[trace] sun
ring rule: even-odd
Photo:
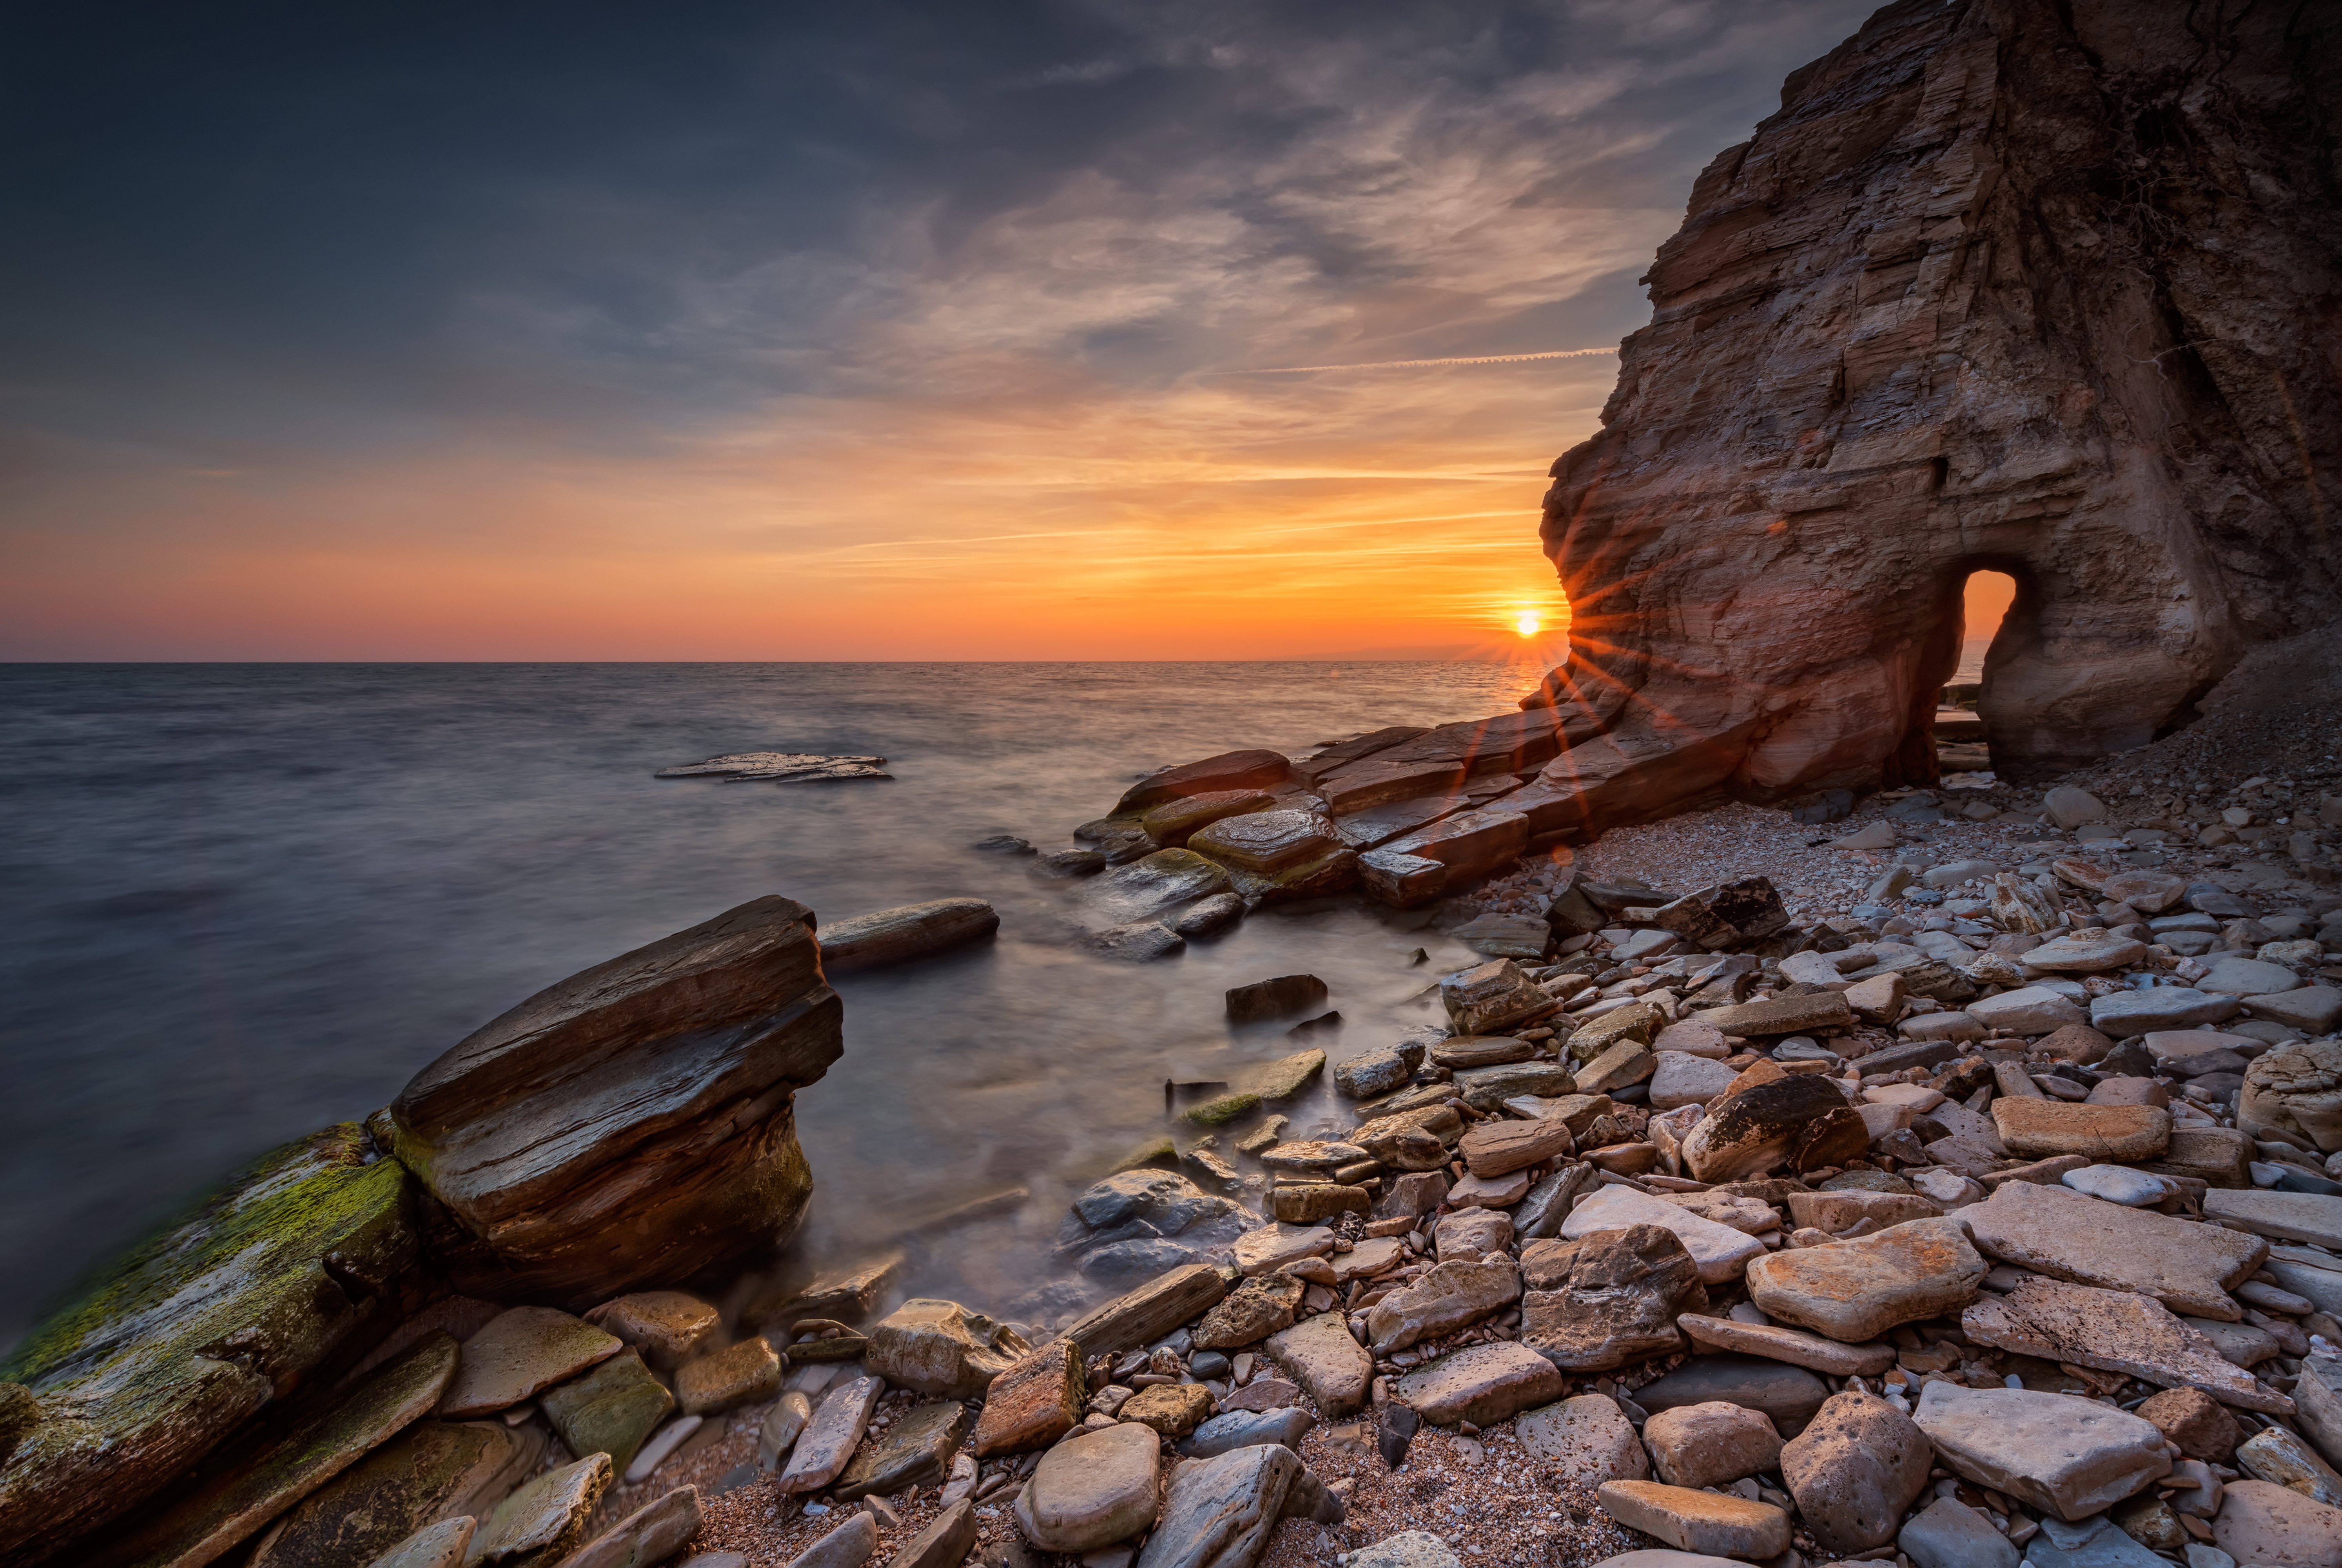
[[[1534,613],[1523,612],[1516,618],[1515,626],[1517,634],[1524,637],[1535,636],[1541,628],[1540,618]]]

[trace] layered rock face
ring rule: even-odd
[[[640,1284],[670,1283],[790,1233],[802,1215],[812,1181],[796,1135],[792,1097],[842,1054],[841,1002],[823,978],[811,910],[778,895],[761,898],[550,986],[470,1035],[414,1078],[386,1113],[388,1142],[429,1190],[425,1216],[432,1252],[459,1291],[498,1299],[549,1299],[584,1304]]]
[[[1705,751],[1680,786],[1765,800],[1824,786],[1934,782],[1933,712],[1960,651],[1962,583],[1977,568],[2011,573],[2019,594],[1987,664],[1983,712],[1996,770],[2025,780],[2143,744],[2193,716],[2195,704],[2250,647],[2334,620],[2342,601],[2331,524],[2342,438],[2342,222],[2334,127],[2342,124],[2342,28],[2327,7],[2206,7],[2168,0],[1904,0],[1785,84],[1782,111],[1708,165],[1649,275],[1654,320],[1627,339],[1601,433],[1556,461],[1541,532],[1573,604],[1573,661],[1548,682],[1546,701],[1629,700],[1615,728],[1621,745]]]

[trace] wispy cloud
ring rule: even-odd
[[[165,325],[127,338],[91,305],[46,375],[27,374],[0,415],[20,478],[8,514],[7,651],[37,654],[738,657],[1269,654],[1443,640],[1554,597],[1534,529],[1545,464],[1590,429],[1614,372],[1608,346],[1643,315],[1633,279],[1678,218],[1692,170],[1769,108],[1780,75],[1850,31],[1865,7],[1819,0],[1747,5],[1653,0],[1420,6],[1101,0],[1015,34],[921,8],[834,21],[818,39],[749,32],[692,55],[704,91],[668,86],[658,44],[563,63],[573,96],[616,106],[569,135],[599,150],[579,162],[560,143],[369,144],[377,188],[405,204],[391,265],[345,253],[307,273],[344,290],[330,327],[283,302],[253,301],[245,336],[185,326],[155,291],[137,308]],[[522,90],[484,65],[457,95]],[[297,253],[328,243],[315,228],[275,238]]]

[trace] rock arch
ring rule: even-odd
[[[1619,733],[1696,737],[1736,754],[1725,788],[1750,799],[1932,778],[1924,730],[1961,581],[1978,565],[2009,571],[2027,585],[1988,672],[1996,764],[2017,779],[2047,776],[2166,733],[2252,646],[2335,622],[2342,603],[2333,494],[2342,466],[2342,30],[2327,7],[2250,7],[2232,18],[2175,0],[1902,0],[1785,85],[1783,109],[1700,175],[1684,224],[1649,271],[1653,322],[1629,337],[1600,433],[1555,463],[1541,534],[1573,607],[1572,661],[1532,700],[1607,705]]]

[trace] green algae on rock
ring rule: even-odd
[[[263,1405],[291,1392],[369,1318],[418,1256],[409,1175],[395,1161],[380,1159],[356,1124],[342,1124],[273,1151],[183,1222],[148,1240],[104,1273],[81,1297],[36,1329],[0,1370],[0,1377],[25,1384],[39,1401],[42,1420],[23,1435],[0,1477],[0,1560],[35,1563],[137,1505],[204,1456]]]
[[[371,1562],[439,1519],[485,1515],[535,1470],[546,1450],[544,1431],[529,1424],[511,1429],[497,1422],[449,1423],[427,1419],[376,1450],[312,1494],[281,1519],[256,1547],[248,1568],[335,1568]]]
[[[216,1478],[180,1500],[95,1560],[110,1568],[196,1568],[217,1559],[397,1433],[426,1415],[454,1377],[461,1351],[450,1334],[435,1331],[365,1376],[350,1392],[323,1411],[236,1458]]]

